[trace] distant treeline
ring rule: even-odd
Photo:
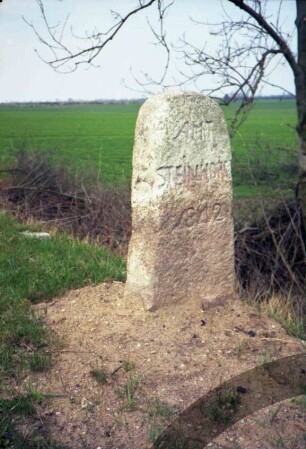
[[[269,96],[256,96],[256,101],[257,99],[272,100],[295,100],[295,95],[271,95]]]
[[[66,101],[61,101],[57,100],[53,101],[29,102],[10,102],[0,103],[0,107],[10,106],[23,107],[60,106],[83,105],[95,105],[99,104],[106,105],[120,105],[124,104],[128,105],[133,104],[140,105],[146,100],[143,98],[139,99],[107,99],[85,100],[77,100],[69,99]],[[256,100],[277,100],[281,101],[286,100],[294,100],[296,96],[292,95],[271,95],[269,96],[256,96]],[[222,98],[214,97],[221,102],[227,102],[228,96],[226,95]],[[233,101],[239,101],[242,99],[238,97]]]
[[[266,95],[260,96],[260,95],[255,97],[255,100],[280,100],[278,101],[287,100],[295,100],[295,96],[293,95],[285,94],[287,95]],[[215,98],[218,100],[223,103],[228,104],[231,97],[229,96],[231,95],[224,95],[224,97],[222,98]],[[237,96],[234,100],[230,101],[237,102],[242,101],[244,98],[241,96]]]
[[[0,103],[0,107],[10,106],[23,107],[31,107],[52,106],[60,106],[83,105],[95,105],[99,104],[106,105],[138,104],[142,104],[146,99],[106,99],[86,100],[77,100],[69,99],[66,101],[61,101],[57,100],[53,101],[46,101],[24,102],[10,102]]]

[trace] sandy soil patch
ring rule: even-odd
[[[259,314],[253,308],[238,300],[232,300],[224,307],[206,311],[191,305],[178,306],[147,313],[137,302],[125,302],[123,298],[124,283],[113,282],[68,292],[65,296],[55,299],[51,304],[39,305],[38,309],[52,329],[63,341],[62,347],[57,350],[53,367],[48,373],[32,374],[24,382],[30,382],[41,392],[53,395],[42,408],[41,414],[55,439],[73,448],[138,449],[150,448],[155,437],[179,413],[209,390],[237,374],[270,360],[305,351],[305,346],[298,340],[287,335],[278,323]],[[274,405],[247,418],[219,436],[210,446],[216,448],[304,448],[306,443],[306,408],[290,400]]]

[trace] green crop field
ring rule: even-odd
[[[29,150],[41,150],[52,154],[54,162],[71,170],[85,173],[93,166],[99,169],[102,179],[112,182],[129,179],[131,175],[131,164],[135,122],[139,105],[67,105],[63,106],[35,107],[0,107],[0,165],[5,166],[10,163],[14,149],[24,146]],[[296,111],[294,101],[288,100],[259,100],[245,122],[232,139],[235,194],[239,196],[253,196],[251,177],[250,173],[254,171],[255,177],[269,188],[271,181],[282,180],[292,176],[292,167],[295,163],[297,143],[294,128],[296,121]],[[234,111],[234,106],[223,108],[228,121]]]

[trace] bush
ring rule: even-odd
[[[104,184],[99,180],[96,173],[91,173],[91,180],[97,179],[89,185],[85,185],[81,177],[70,178],[67,170],[53,166],[47,153],[35,153],[26,152],[22,150],[16,151],[14,167],[10,170],[12,174],[10,185],[2,189],[2,198],[19,218],[25,219],[34,218],[67,231],[73,235],[82,238],[87,238],[92,241],[97,241],[113,249],[126,252],[127,244],[129,239],[131,226],[130,197],[130,186],[112,186]]]

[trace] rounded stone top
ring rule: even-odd
[[[203,94],[192,91],[174,90],[172,91],[167,91],[156,94],[149,97],[144,104],[148,103],[149,102],[155,102],[166,101],[169,99],[173,99],[188,98],[192,97],[193,98],[198,98],[202,100],[202,101],[206,99],[210,101],[214,101],[211,98]]]
[[[221,122],[224,121],[223,113],[216,100],[214,100],[209,97],[199,93],[191,91],[174,90],[174,91],[161,92],[148,98],[141,107],[139,113],[141,121],[142,116],[148,117],[149,115],[158,113],[161,116],[165,115],[165,119],[169,117],[169,113],[172,115],[190,115],[199,116],[208,114],[212,114],[214,118]]]
[[[167,98],[183,96],[187,97],[192,96],[198,96],[202,97],[209,98],[203,94],[192,91],[185,90],[187,91],[181,90],[175,90],[171,91],[167,91],[161,92],[150,97],[149,96],[149,100],[154,99],[158,99],[163,97]]]

